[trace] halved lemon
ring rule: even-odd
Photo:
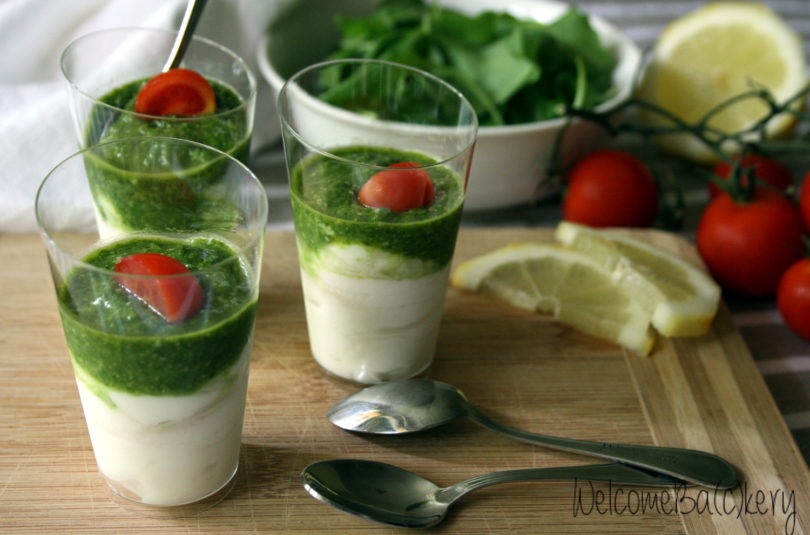
[[[636,239],[602,229],[596,229],[564,221],[557,226],[555,234],[558,241],[588,256],[608,271],[615,282],[630,292],[639,303],[650,312],[652,325],[657,331],[666,336],[691,336],[704,334],[709,330],[718,307],[721,293],[720,288],[706,272],[674,254]]]
[[[706,5],[676,20],[666,27],[657,40],[650,63],[645,72],[639,91],[640,97],[665,109],[692,125],[723,101],[756,88],[767,88],[778,103],[783,103],[798,93],[808,82],[807,67],[801,38],[787,23],[766,6],[755,3],[731,2],[719,2]],[[759,98],[746,98],[727,107],[708,122],[710,126],[726,133],[734,133],[747,129],[769,113],[766,104]],[[698,138],[689,134],[670,134],[656,137],[665,149],[694,161],[707,163],[718,160],[718,155]],[[768,137],[778,137],[788,132],[795,122],[791,114],[781,114],[768,121],[766,131]],[[672,126],[672,122],[653,112],[643,112],[642,121],[655,126]],[[740,150],[731,145],[726,151]]]
[[[636,301],[630,291],[616,281],[606,269],[587,255],[555,244],[535,243],[520,243],[509,245],[465,262],[456,267],[451,276],[451,282],[455,287],[493,295],[511,304],[528,310],[553,314],[556,319],[588,334],[617,343],[640,355],[648,355],[654,344],[655,334],[650,326],[651,316],[649,310]]]

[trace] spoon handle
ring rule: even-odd
[[[691,483],[656,472],[651,472],[630,466],[617,463],[509,470],[478,475],[469,479],[439,490],[435,493],[435,498],[438,502],[449,504],[471,491],[487,486],[512,482],[546,480],[568,480],[601,481],[633,485],[652,486],[687,486]]]
[[[565,451],[609,459],[648,469],[688,481],[700,485],[720,489],[734,488],[737,484],[736,470],[730,463],[716,455],[701,451],[669,447],[621,444],[571,439],[531,433],[503,425],[491,419],[474,408],[470,408],[468,416],[477,423],[491,430],[521,441]]]
[[[178,35],[174,43],[168,59],[162,70],[162,72],[178,67],[184,55],[199,20],[200,19],[207,0],[189,0],[178,32]]]

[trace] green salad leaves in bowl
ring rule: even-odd
[[[566,123],[565,112],[568,107],[608,110],[628,98],[642,57],[637,46],[612,25],[563,3],[543,0],[335,0],[326,6],[302,0],[290,11],[278,18],[260,45],[258,55],[260,70],[273,89],[278,92],[288,76],[309,64],[330,59],[357,57],[383,59],[414,66],[444,79],[461,91],[475,107],[481,125],[469,180],[465,205],[467,210],[488,210],[528,203],[554,190],[546,181],[546,171],[557,136]],[[579,156],[599,144],[603,135],[597,126],[575,119],[566,132],[559,151],[563,161]],[[341,99],[341,79],[335,78],[325,90],[330,98]],[[419,103],[401,103],[419,112]]]

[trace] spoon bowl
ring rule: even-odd
[[[317,462],[307,467],[302,473],[302,482],[309,493],[314,497],[345,512],[376,522],[403,527],[426,527],[440,522],[446,514],[447,506],[436,502],[434,497],[439,487],[428,480],[396,466],[376,462],[346,459]]]
[[[335,425],[345,430],[375,434],[400,434],[416,432],[436,427],[468,414],[469,402],[460,391],[448,384],[436,381],[415,379],[372,385],[334,404],[327,413],[327,418]]]
[[[477,410],[461,391],[449,384],[428,379],[411,379],[373,385],[339,401],[330,408],[326,417],[335,425],[345,430],[373,434],[398,434],[416,432],[435,427],[464,416],[489,429],[521,441],[566,451],[604,458],[659,472],[697,484],[718,489],[736,488],[737,482],[736,471],[731,464],[716,455],[701,451],[678,448],[585,441],[526,432],[496,422]]]
[[[438,524],[446,515],[450,505],[468,492],[486,486],[510,482],[540,480],[585,480],[653,486],[677,486],[688,485],[684,481],[617,463],[577,466],[513,470],[483,474],[450,486],[443,488],[416,474],[392,465],[366,460],[336,459],[313,463],[304,469],[301,476],[305,488],[313,497],[340,510],[368,520],[398,527],[423,528]]]

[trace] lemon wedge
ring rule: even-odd
[[[634,299],[631,292],[614,280],[610,272],[587,255],[555,244],[533,243],[520,243],[506,246],[460,264],[453,271],[450,282],[456,287],[495,296],[515,306],[534,311],[553,314],[556,319],[585,333],[617,343],[640,355],[648,355],[654,344],[655,334],[650,325],[650,312]]]
[[[630,292],[639,303],[650,312],[652,325],[660,333],[666,336],[692,336],[704,334],[709,330],[720,301],[720,288],[706,272],[670,252],[635,239],[602,229],[596,229],[564,221],[557,225],[555,236],[559,242],[588,256],[608,271],[615,282]]]
[[[783,103],[798,93],[808,81],[806,61],[801,39],[779,16],[765,6],[754,3],[732,2],[718,2],[708,4],[676,20],[666,27],[657,40],[649,66],[646,70],[639,89],[639,96],[672,113],[688,123],[694,124],[720,103],[744,92],[763,87],[769,90],[777,102]],[[767,115],[769,109],[761,99],[745,98],[725,108],[709,121],[710,126],[726,133],[738,132],[750,127]],[[697,137],[682,133],[657,136],[662,147],[676,154],[697,162],[709,163],[717,160],[719,156]],[[765,132],[769,138],[779,137],[789,132],[795,121],[791,114],[780,114],[769,120]],[[641,119],[651,126],[672,126],[671,122],[652,112],[644,112]],[[725,151],[739,150],[739,147],[724,147]]]

